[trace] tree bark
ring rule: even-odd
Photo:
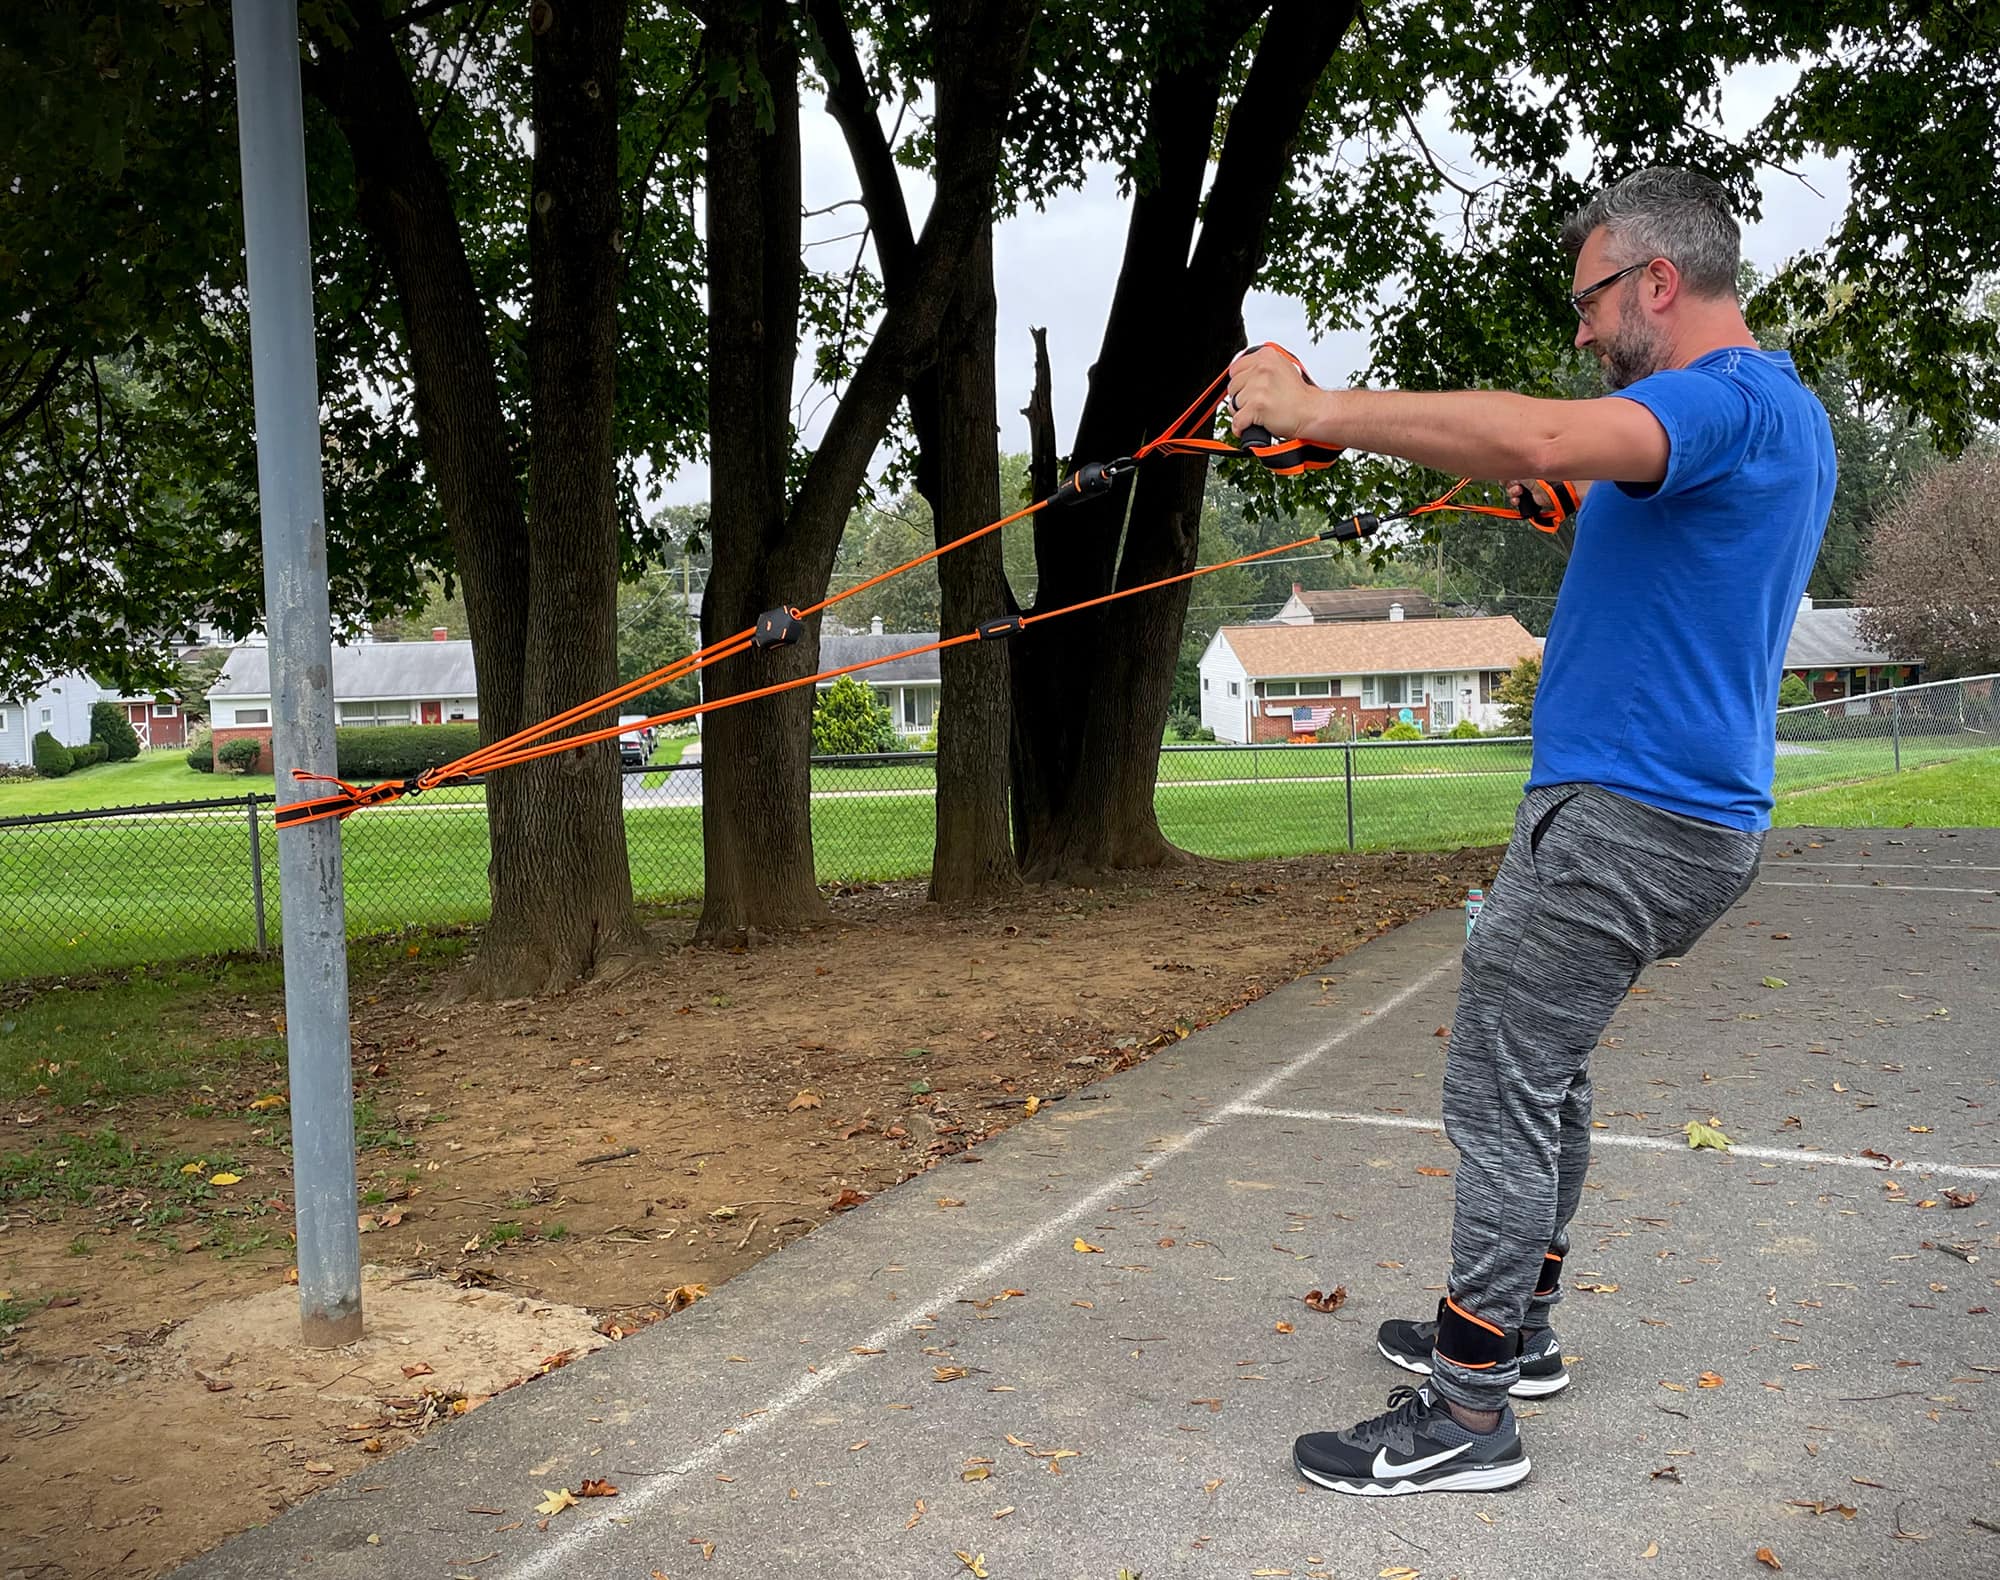
[[[1231,40],[1218,6],[1216,52],[1159,72],[1148,107],[1149,144],[1157,154],[1157,181],[1135,199],[1119,282],[1077,437],[1078,460],[1102,460],[1124,454],[1177,413],[1244,343],[1241,306],[1262,259],[1264,233],[1318,80],[1354,16],[1354,6],[1280,0],[1271,10],[1230,125],[1206,204],[1200,197]],[[1157,866],[1180,858],[1159,830],[1154,804],[1158,754],[1191,582],[1180,583],[1042,626],[1015,661],[1015,786],[1017,839],[1023,868],[1032,879],[1071,878],[1108,868]],[[1175,458],[1153,461],[1109,495],[1037,524],[1038,611],[1185,573],[1197,564],[1204,463]],[[1090,677],[1080,708],[1074,700],[1078,675]]]
[[[344,39],[317,40],[305,83],[339,123],[355,161],[358,216],[389,264],[410,352],[418,430],[450,534],[477,662],[481,739],[490,743],[598,692],[615,679],[614,621],[617,540],[609,446],[617,210],[616,113],[622,5],[565,15],[561,37],[536,39],[537,190],[553,182],[566,200],[556,230],[531,237],[534,278],[533,391],[538,443],[530,481],[541,508],[525,511],[484,308],[471,273],[447,178],[426,134],[405,61],[378,6],[360,5]],[[499,772],[488,785],[493,923],[459,986],[473,995],[500,997],[565,986],[642,938],[632,903],[614,754],[602,749]]]

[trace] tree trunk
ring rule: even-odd
[[[954,903],[990,898],[1018,887],[1019,879],[1009,834],[1009,640],[996,638],[943,651],[936,808],[937,832],[930,895],[935,902]],[[935,540],[942,545],[1000,517],[995,362],[995,306],[990,231],[974,245],[940,349],[938,422],[939,498],[934,503]],[[941,589],[941,629],[956,635],[1010,611],[999,533],[992,533],[937,560]]]
[[[784,488],[790,441],[789,405],[797,339],[799,207],[796,49],[788,42],[786,7],[768,0],[755,26],[724,18],[711,26],[707,48],[714,59],[755,60],[769,88],[768,104],[716,102],[710,114],[709,206],[712,474],[711,522],[716,566],[704,612],[704,640],[747,626],[765,607],[816,603],[827,585],[839,537],[867,467],[899,401],[936,357],[937,339],[970,252],[990,227],[1000,143],[1036,6],[1032,0],[937,0],[932,45],[962,83],[953,132],[941,137],[934,200],[900,286],[887,290],[887,308],[787,511]],[[812,884],[808,772],[810,696],[801,690],[709,715],[704,823],[709,888],[697,936],[711,937],[755,926],[792,926],[822,904]],[[810,673],[818,652],[816,617],[800,643],[708,669],[711,697]],[[760,111],[773,131],[756,130]]]
[[[770,98],[763,107],[750,92],[711,105],[708,130],[707,210],[711,459],[710,539],[714,560],[702,612],[705,645],[750,627],[769,608],[810,604],[831,574],[832,544],[817,572],[788,546],[786,479],[791,440],[790,399],[797,349],[800,288],[800,186],[796,49],[786,33],[782,6],[767,0],[757,24],[721,19],[711,29],[706,47],[713,57],[739,59],[761,72]],[[708,938],[736,935],[751,925],[788,927],[822,914],[812,851],[809,787],[811,689],[803,689],[715,711],[704,717],[704,904],[697,935]],[[813,619],[798,645],[751,652],[702,671],[703,698],[712,700],[811,673],[816,666],[819,622]]]
[[[345,39],[318,40],[304,80],[339,123],[355,161],[358,215],[391,268],[411,360],[418,429],[450,535],[477,661],[481,740],[493,742],[605,688],[616,674],[597,651],[611,652],[617,553],[609,427],[617,214],[616,131],[618,28],[578,13],[573,37],[536,39],[537,190],[547,170],[566,198],[560,237],[533,235],[536,421],[552,425],[531,466],[536,494],[549,507],[526,517],[484,309],[471,273],[445,172],[429,141],[401,53],[378,8],[359,5]],[[493,924],[460,984],[467,993],[496,997],[564,986],[640,938],[631,898],[614,755],[601,750],[497,773],[488,788]],[[586,115],[559,100],[581,100]]]
[[[544,719],[617,684],[616,593],[620,559],[613,432],[621,232],[618,108],[625,6],[617,0],[587,6],[535,7],[530,20],[534,154],[529,225],[531,294],[528,345],[533,439],[529,463],[529,580],[521,691],[526,717]],[[558,988],[637,953],[647,942],[633,905],[616,743],[609,741],[498,773],[502,794],[493,811],[493,911],[478,966],[483,989],[496,996]],[[583,727],[615,723],[610,711]]]
[[[1118,286],[1078,433],[1076,459],[1101,461],[1125,453],[1177,413],[1244,343],[1240,307],[1262,260],[1264,232],[1319,78],[1354,16],[1353,3],[1281,0],[1272,9],[1229,126],[1212,188],[1201,198],[1229,47],[1219,10],[1216,53],[1159,72],[1148,107],[1148,145],[1156,151],[1156,182],[1135,198]],[[1154,800],[1158,755],[1191,583],[1183,582],[1094,611],[1047,623],[1015,660],[1015,789],[1017,838],[1023,869],[1035,879],[1080,877],[1108,868],[1158,866],[1179,856],[1158,829]],[[1037,523],[1038,611],[1185,573],[1197,564],[1204,463],[1156,459],[1112,494]],[[1089,677],[1080,707],[1075,701],[1078,676]]]

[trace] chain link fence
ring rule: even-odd
[[[276,839],[268,794],[0,819],[0,981],[272,948],[279,938]],[[1171,745],[1161,751],[1155,802],[1164,835],[1192,853],[1229,860],[1349,851],[1444,849],[1505,841],[1530,764],[1530,741],[1522,738],[1258,746]],[[359,935],[484,919],[489,909],[487,820],[483,789],[475,784],[368,810],[342,826],[348,928]],[[1991,675],[1784,710],[1778,720],[1778,792],[1872,777],[2000,744]],[[928,753],[814,759],[811,813],[818,878],[829,885],[919,877],[929,871],[935,836],[935,758]],[[624,802],[633,890],[642,903],[696,902],[703,883],[701,765],[696,762],[625,769]]]

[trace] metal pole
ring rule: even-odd
[[[1901,696],[1900,689],[1892,689],[1892,732],[1894,756],[1894,771],[1900,772],[1900,704]]]
[[[274,757],[279,785],[290,785],[292,770],[335,773],[330,630],[296,0],[262,0],[233,6],[268,640],[273,686]],[[360,1339],[362,1323],[340,823],[330,820],[279,830],[278,845],[292,1124],[296,1237],[303,1339],[326,1348]]]
[[[1353,770],[1354,746],[1350,739],[1344,746],[1347,835],[1347,848],[1352,852],[1355,848],[1354,802],[1353,795]]]
[[[257,797],[253,794],[246,796],[250,864],[257,953],[261,955],[267,952],[268,946],[261,861],[260,836],[257,812]]]

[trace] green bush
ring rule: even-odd
[[[475,750],[480,743],[478,724],[362,726],[335,729],[337,772],[344,779],[377,780],[388,778],[407,778],[456,760]]]
[[[1384,730],[1381,738],[1385,740],[1404,741],[1422,740],[1424,736],[1423,732],[1417,725],[1398,721]]]
[[[1501,704],[1505,729],[1510,735],[1525,736],[1532,734],[1532,712],[1539,679],[1541,661],[1539,657],[1529,656],[1519,661],[1494,693],[1494,699]]]
[[[1195,738],[1196,732],[1202,727],[1199,712],[1190,708],[1174,708],[1169,713],[1166,723],[1166,739],[1169,743],[1187,742]]]
[[[91,722],[91,739],[106,746],[108,760],[124,761],[136,758],[140,751],[139,739],[129,720],[124,706],[114,701],[100,700],[92,705]]]
[[[1469,717],[1458,721],[1447,734],[1447,738],[1458,739],[1467,739],[1480,738],[1482,731]]]
[[[109,748],[103,741],[94,740],[88,743],[70,748],[73,770],[95,765],[109,759]]]
[[[819,755],[853,755],[896,751],[903,747],[888,710],[871,688],[844,674],[818,696],[815,703],[812,726],[814,752]]]
[[[1345,743],[1350,737],[1351,719],[1349,715],[1337,714],[1314,733],[1314,740],[1324,743]]]
[[[214,755],[212,739],[205,736],[189,747],[186,753],[186,759],[190,768],[200,773],[214,773]]]
[[[919,740],[917,749],[929,753],[936,753],[939,749],[941,708],[934,710],[932,725]]]
[[[263,754],[263,741],[256,737],[236,737],[225,742],[214,754],[215,759],[224,766],[238,773],[249,773],[256,767]]]
[[[71,749],[63,745],[46,729],[33,736],[32,757],[36,772],[42,777],[57,778],[65,776],[73,770],[74,758]]]
[[[1778,705],[1782,708],[1808,705],[1814,701],[1811,688],[1803,678],[1795,674],[1785,674],[1781,681],[1778,696]]]

